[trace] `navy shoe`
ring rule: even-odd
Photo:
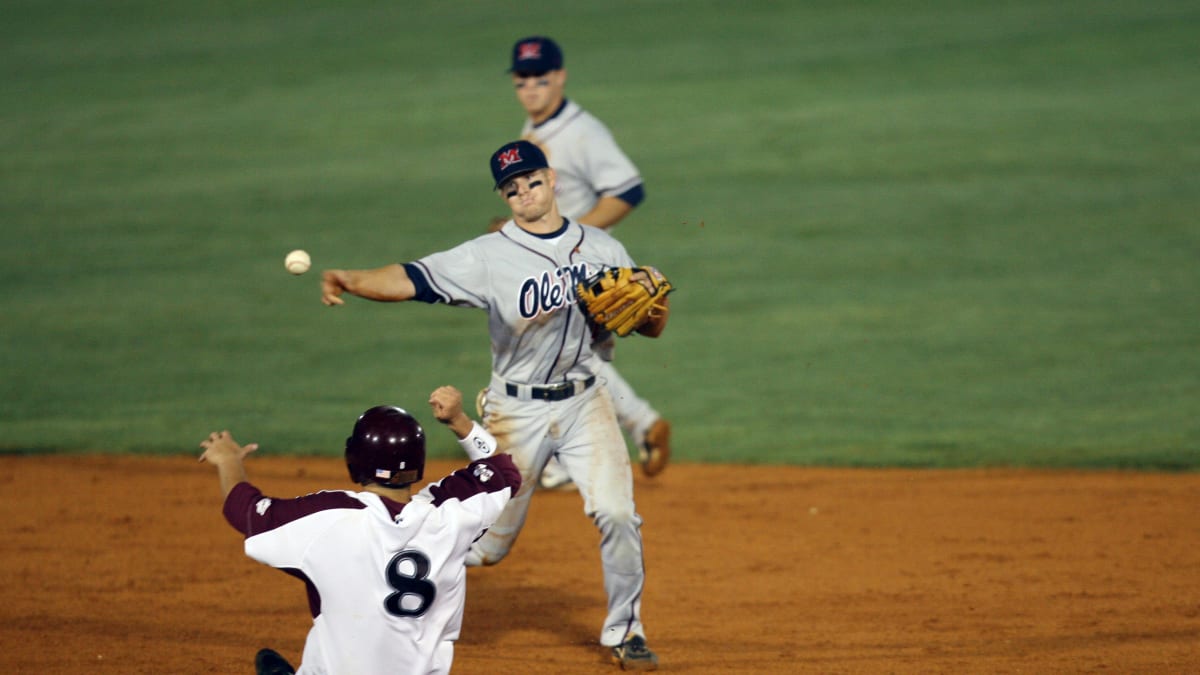
[[[279,654],[272,649],[263,648],[256,655],[255,659],[256,675],[294,675],[295,669]]]

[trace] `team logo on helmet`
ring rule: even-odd
[[[541,43],[536,41],[529,42],[523,43],[518,47],[518,60],[537,59],[541,59]]]
[[[521,162],[522,159],[517,148],[514,147],[499,153],[497,157],[501,172],[513,164]]]

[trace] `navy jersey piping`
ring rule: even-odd
[[[573,308],[567,308],[568,314],[561,333],[558,354],[551,364],[541,383],[549,383],[556,367],[562,360],[570,330],[572,324]],[[516,245],[546,260],[553,265],[558,266],[558,262],[552,258],[521,243],[501,231],[500,233]],[[551,234],[538,234],[525,231],[529,235],[544,239],[552,239],[565,233],[570,223],[569,218],[563,217],[563,226]],[[579,356],[582,351],[582,339],[581,342],[571,367],[577,364],[579,360]],[[572,252],[582,243],[584,235],[581,228],[580,238]],[[569,259],[573,260],[574,252]]]
[[[414,300],[432,304],[439,302],[449,304],[450,300],[450,294],[439,290],[435,290],[430,280],[432,276],[422,262],[410,262],[402,264],[405,270],[413,284],[415,291]]]
[[[542,121],[541,123],[535,124],[533,128],[539,128],[557,118],[565,109],[568,103],[568,99],[564,97],[560,105],[547,119]]]
[[[544,133],[539,136],[543,142],[547,142],[556,135],[567,127],[572,121],[580,116],[585,112],[582,108],[578,108],[575,113],[571,117],[564,119],[562,125],[556,130],[549,133]],[[540,125],[533,127],[536,129],[556,118],[565,108],[568,102],[564,98],[563,106],[550,118],[545,121]]]

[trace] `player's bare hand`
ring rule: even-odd
[[[652,267],[645,267],[636,271],[629,277],[631,281],[635,281],[641,284],[646,290],[652,294],[656,291],[656,287],[654,279],[655,275],[661,276],[657,269]]]
[[[429,401],[434,415],[441,423],[450,424],[458,417],[465,415],[462,406],[462,393],[456,388],[448,385],[437,388],[431,395]]]
[[[322,291],[322,303],[327,306],[343,305],[344,301],[341,296],[348,288],[348,281],[346,272],[343,270],[326,270],[322,272],[322,279],[321,283]]]
[[[199,458],[200,462],[207,462],[217,464],[232,459],[241,460],[247,455],[257,450],[259,446],[256,442],[242,446],[237,443],[226,429],[225,431],[213,432],[199,446],[205,450]]]

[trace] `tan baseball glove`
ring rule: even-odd
[[[594,330],[607,330],[621,337],[625,337],[665,311],[665,297],[675,289],[662,273],[652,267],[634,268],[607,268],[576,284],[576,299],[581,309],[588,318]]]

